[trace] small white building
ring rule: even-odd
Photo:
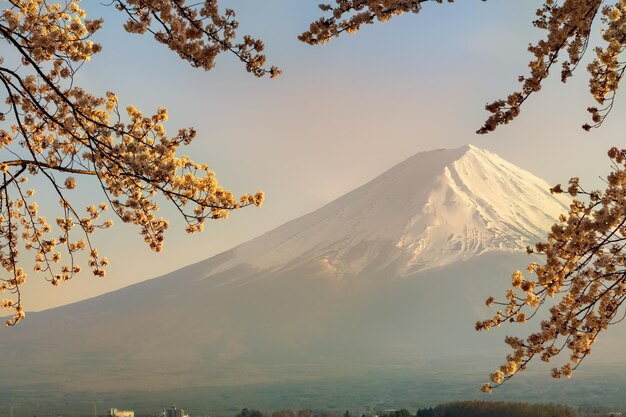
[[[109,412],[109,417],[134,417],[134,411],[124,410],[119,410],[115,408],[111,408]]]

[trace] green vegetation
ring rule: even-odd
[[[423,409],[417,410],[415,417],[579,417],[578,412],[571,408],[563,405],[549,404],[531,404],[518,402],[490,401],[460,401],[439,405],[433,408]],[[389,417],[406,417],[404,416],[389,415]]]
[[[438,405],[433,408],[418,409],[415,415],[406,409],[381,411],[361,415],[366,417],[376,416],[381,417],[580,417],[579,413],[571,407],[554,404],[532,404],[520,402],[490,401],[459,401]],[[269,413],[262,413],[258,410],[250,410],[246,408],[236,415],[237,417],[337,417],[341,414],[332,412],[315,413],[311,410],[282,410]],[[342,416],[349,417],[356,415],[347,409]]]
[[[379,417],[414,417],[412,413],[408,410],[406,409],[402,409],[400,410],[394,411],[387,413],[381,414],[383,415]],[[429,409],[427,410],[433,410],[431,409],[433,408]],[[418,414],[419,412],[421,410],[418,410]]]

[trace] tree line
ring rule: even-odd
[[[505,417],[580,417],[579,413],[574,409],[568,406],[556,404],[545,404],[537,403],[533,404],[518,402],[494,401],[460,401],[441,404],[433,407],[417,409],[415,413],[405,409],[361,413],[348,410],[344,412],[315,412],[309,409],[299,410],[287,409],[266,413],[259,410],[244,408],[234,417],[369,417],[373,416],[384,417]]]
[[[438,405],[433,408],[418,409],[414,417],[500,417],[504,416],[509,417],[579,417],[578,412],[572,408],[567,406],[556,404],[533,404],[518,402],[492,401],[461,401]],[[390,417],[402,417],[400,416],[387,416]]]

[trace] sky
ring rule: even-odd
[[[169,108],[168,132],[191,125],[198,130],[198,139],[180,153],[209,164],[217,174],[220,184],[238,194],[264,190],[267,199],[261,208],[248,208],[232,213],[227,221],[208,221],[202,234],[189,235],[184,232],[184,222],[168,207],[161,211],[172,221],[162,253],[152,253],[144,243],[137,229],[117,221],[115,227],[94,236],[96,246],[111,262],[106,278],[98,279],[86,273],[56,288],[33,274],[23,289],[23,304],[27,311],[36,311],[87,298],[161,275],[222,252],[326,204],[418,152],[442,148],[456,148],[469,143],[488,150],[556,185],[578,175],[589,188],[597,188],[610,168],[606,152],[610,146],[626,144],[623,134],[624,106],[621,96],[603,127],[587,133],[579,127],[588,121],[587,107],[593,104],[584,67],[565,86],[556,78],[545,84],[542,91],[527,101],[518,120],[484,137],[474,133],[488,116],[484,104],[506,96],[517,88],[517,76],[526,73],[530,55],[525,48],[543,34],[531,25],[539,0],[467,1],[425,5],[421,13],[397,17],[388,22],[367,26],[355,35],[345,35],[323,46],[309,46],[296,39],[320,13],[316,1],[273,0],[255,1],[220,1],[221,6],[236,10],[241,32],[264,40],[269,65],[278,65],[285,73],[277,79],[252,77],[234,55],[222,54],[211,72],[195,69],[148,36],[129,35],[122,30],[123,14],[98,2],[84,2],[90,17],[104,16],[106,25],[93,39],[105,48],[80,70],[75,82],[93,93],[116,92],[123,106],[132,104],[149,114],[161,106]],[[72,198],[86,203],[104,201],[99,190],[80,180]],[[41,205],[52,204],[43,192]]]

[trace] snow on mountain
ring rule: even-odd
[[[337,277],[352,276],[372,267],[374,258],[379,269],[391,267],[398,276],[467,259],[489,251],[519,251],[545,238],[546,232],[559,216],[567,211],[567,199],[549,192],[550,186],[543,180],[488,151],[468,145],[454,150],[441,150],[418,153],[369,182],[318,210],[288,223],[235,249],[230,259],[211,271],[208,275],[214,275],[240,264],[249,264],[252,268],[272,271],[292,263],[296,265],[315,263]]]

